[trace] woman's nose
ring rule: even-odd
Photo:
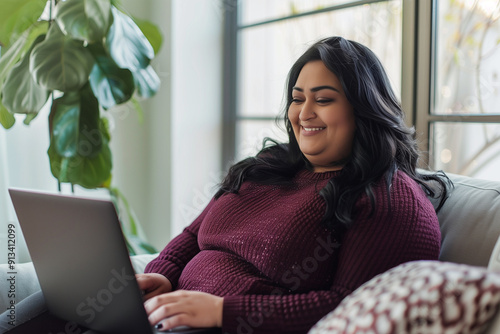
[[[307,101],[304,104],[303,102],[302,108],[299,114],[299,119],[302,121],[304,121],[312,119],[316,117],[316,115],[314,111],[314,104]]]

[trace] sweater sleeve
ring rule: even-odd
[[[330,290],[320,291],[313,291],[301,294],[289,294],[229,296],[224,298],[223,333],[305,333],[319,320],[338,305],[344,298],[358,287],[375,276],[401,263],[419,259],[438,259],[440,240],[439,226],[432,206],[419,187],[411,182],[402,182],[397,177],[392,186],[390,206],[385,185],[374,188],[377,206],[371,215],[370,201],[364,196],[356,204],[357,219],[353,227],[344,236],[339,252],[338,264]]]
[[[194,220],[192,224],[185,228],[182,233],[177,236],[169,242],[156,259],[152,260],[146,267],[144,273],[158,273],[167,277],[172,284],[174,289],[177,287],[178,280],[185,266],[200,250],[198,243],[198,231],[203,220],[213,205],[214,199],[212,200],[198,217]]]

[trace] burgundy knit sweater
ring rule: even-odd
[[[319,223],[325,211],[325,203],[318,193],[330,178],[338,176],[338,172],[314,173],[305,170],[296,174],[294,186],[284,187],[259,185],[248,182],[243,184],[238,194],[226,194],[211,202],[194,222],[168,244],[161,254],[146,267],[146,272],[162,273],[171,281],[175,289],[197,290],[224,297],[223,312],[223,333],[305,333],[323,316],[336,307],[341,300],[362,284],[376,275],[404,262],[421,259],[437,259],[440,247],[440,229],[433,207],[417,183],[400,171],[395,174],[390,192],[390,210],[387,195],[387,186],[383,180],[374,186],[376,206],[372,216],[370,200],[365,194],[356,202],[354,227],[347,231],[340,245],[335,237]]]

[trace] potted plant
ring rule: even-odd
[[[0,60],[0,122],[6,130],[15,124],[14,114],[25,114],[24,123],[28,126],[46,104],[50,104],[49,125],[50,145],[47,151],[49,157],[51,173],[59,183],[68,183],[90,189],[107,188],[119,211],[125,211],[122,221],[128,221],[124,229],[131,254],[142,252],[154,252],[153,248],[142,240],[135,217],[123,194],[111,186],[112,170],[112,155],[109,145],[111,139],[105,114],[107,110],[127,103],[140,112],[139,99],[152,97],[159,88],[160,80],[150,63],[161,46],[162,38],[156,26],[147,21],[134,19],[122,10],[116,0],[11,0],[2,4],[0,21],[4,23],[0,30],[1,55]]]

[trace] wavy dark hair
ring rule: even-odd
[[[356,126],[351,155],[340,172],[340,176],[330,180],[320,192],[326,203],[326,210],[322,220],[327,227],[342,231],[352,226],[354,205],[362,193],[366,193],[371,202],[372,213],[376,204],[372,185],[384,176],[388,190],[394,174],[399,169],[416,181],[430,197],[439,198],[438,211],[446,199],[451,182],[444,173],[419,173],[417,169],[419,154],[415,137],[415,130],[405,125],[402,108],[392,89],[388,78],[382,65],[376,55],[368,48],[359,43],[339,37],[331,37],[316,42],[294,63],[289,72],[286,90],[286,104],[280,118],[284,123],[289,139],[289,144],[280,144],[270,139],[265,140],[263,149],[257,156],[246,159],[232,166],[216,194],[216,198],[228,192],[237,193],[241,185],[245,181],[276,185],[290,184],[294,176],[299,170],[312,167],[300,150],[288,115],[288,109],[292,101],[292,89],[304,65],[312,61],[321,60],[330,71],[335,74],[341,83],[346,96],[353,108]]]

